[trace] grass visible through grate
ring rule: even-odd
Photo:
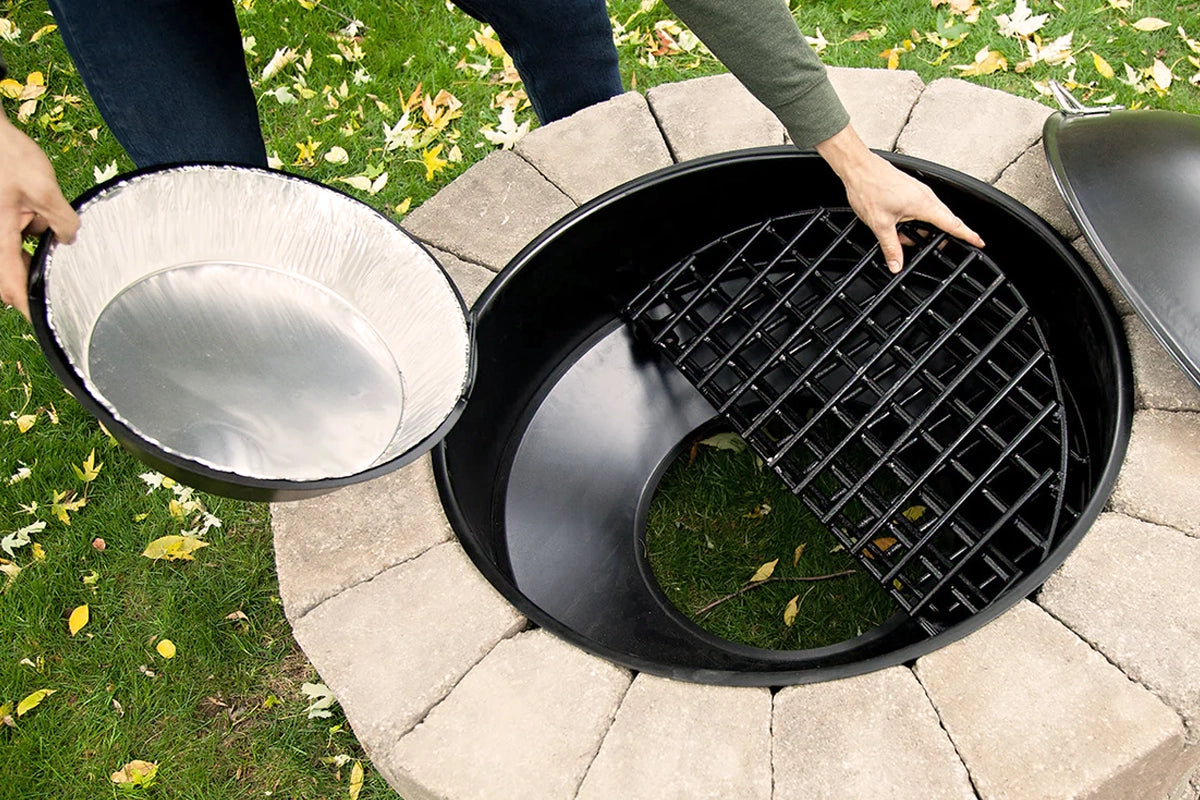
[[[649,510],[646,534],[646,555],[662,591],[674,606],[704,629],[727,640],[758,647],[781,650],[807,649],[839,643],[874,628],[894,614],[895,604],[886,591],[841,547],[835,538],[752,452],[701,446],[686,449],[663,476]],[[744,588],[761,565],[779,559],[769,580],[700,614],[706,606]],[[791,598],[796,598],[797,612],[791,625],[785,624],[785,611]],[[847,576],[809,582],[795,579],[839,573],[855,570]],[[803,549],[793,564],[797,548]]]

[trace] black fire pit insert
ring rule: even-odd
[[[870,232],[850,222],[843,185],[818,156],[782,146],[699,159],[650,174],[601,196],[561,219],[516,256],[474,305],[478,368],[471,402],[433,457],[446,514],[465,550],[487,579],[530,620],[594,653],[638,670],[690,680],[741,685],[775,685],[838,678],[912,660],[978,628],[1036,589],[1070,551],[1102,509],[1125,453],[1132,407],[1130,369],[1120,322],[1087,265],[1064,239],[1014,199],[964,174],[907,156],[885,156],[923,181],[989,243],[983,254],[912,231],[920,246],[908,250],[909,269],[894,279],[873,255]],[[732,642],[705,631],[674,607],[661,590],[645,555],[646,517],[659,480],[698,432],[724,422],[718,406],[693,385],[719,355],[696,346],[694,371],[688,375],[635,332],[622,312],[672,265],[702,252],[711,275],[760,229],[757,269],[733,264],[721,298],[684,334],[702,333],[758,274],[759,297],[716,333],[733,346],[805,270],[770,262],[811,221],[798,253],[813,259],[840,242],[795,292],[783,326],[760,325],[759,351],[737,370],[718,369],[704,389],[732,393],[819,306],[794,367],[766,371],[752,384],[770,395],[744,392],[730,405],[749,425],[827,349],[801,392],[803,403],[783,402],[788,428],[768,416],[749,437],[775,436],[770,452],[816,419],[776,464],[802,471],[835,454],[806,488],[853,545],[873,553],[866,566],[881,581],[895,569],[910,609],[845,642],[807,650],[767,650]],[[837,519],[836,503],[866,475],[879,532]],[[647,325],[671,317],[650,305]],[[969,318],[942,344],[934,345],[963,315]],[[919,504],[927,508],[915,521],[903,515]],[[861,366],[864,376],[839,393]],[[863,421],[847,446],[835,448]],[[886,394],[879,415],[867,413]]]
[[[944,236],[908,232],[919,244],[900,276],[887,272],[871,232],[846,208],[820,208],[762,221],[721,237],[683,258],[652,282],[625,310],[639,335],[654,343],[908,613],[931,634],[986,607],[1044,561],[1051,550],[1062,506],[1068,457],[1062,390],[1043,332],[1018,291],[984,252]]]

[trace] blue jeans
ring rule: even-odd
[[[67,47],[94,101],[116,138],[139,167],[194,161],[219,161],[265,167],[266,155],[254,96],[246,70],[239,28],[232,0],[48,0]],[[466,13],[493,26],[521,75],[535,113],[544,124],[622,92],[605,0],[454,0]],[[442,13],[438,2],[430,2],[430,13]]]

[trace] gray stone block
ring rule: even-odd
[[[387,752],[375,755],[373,763],[406,799],[441,798],[457,800],[526,798],[544,800],[573,798],[631,681],[630,673],[537,629],[498,644],[419,725]]]
[[[1200,411],[1200,389],[1180,368],[1145,325],[1137,316],[1130,315],[1123,319],[1131,352],[1134,374],[1136,403],[1138,407],[1168,410]]]
[[[1025,151],[1012,165],[1005,169],[994,186],[1027,206],[1067,238],[1078,238],[1081,234],[1056,186],[1040,142]]]
[[[776,695],[773,722],[775,800],[870,800],[885,796],[893,800],[974,800],[969,777],[921,686],[907,667],[896,667],[835,682],[784,688]]]
[[[1117,514],[1104,514],[1042,589],[1037,602],[1121,668],[1131,678],[1149,688],[1179,712],[1190,728],[1189,740],[1200,741],[1200,730],[1193,728],[1200,720],[1200,577],[1200,540],[1185,536],[1178,531]]]
[[[386,751],[400,736],[417,724],[497,642],[525,626],[525,619],[483,579],[457,543],[446,543],[322,603],[293,624],[295,639],[340,702],[358,739],[373,757]]]
[[[1181,719],[1158,698],[1129,679],[1073,633],[1034,604],[1025,601],[972,635],[918,660],[915,670],[968,770],[981,800],[1031,800],[1035,798],[1088,798],[1092,800],[1124,800],[1165,796],[1171,782],[1169,772],[1182,750],[1183,736]]]
[[[851,123],[863,141],[872,149],[892,150],[917,100],[926,85],[914,71],[861,68],[829,67],[828,77],[851,117]]]
[[[1194,536],[1200,535],[1200,414],[1189,412],[1172,412],[1156,410],[1143,410],[1135,413],[1129,449],[1110,503],[1113,510],[1144,520],[1176,528]]]
[[[271,522],[281,598],[288,617],[295,621],[321,602],[396,565],[413,558],[432,547],[451,538],[453,533],[444,513],[435,487],[430,458],[426,456],[406,467],[372,481],[356,484],[316,498],[271,505]]]
[[[782,123],[732,75],[724,74],[653,87],[645,95],[676,161],[683,161],[711,154],[759,146],[784,144],[785,133]]]
[[[671,164],[672,158],[662,134],[643,95],[631,92],[592,106],[530,133],[517,144],[515,151],[575,202],[581,204],[610,189],[644,174]]]
[[[576,800],[771,800],[771,694],[766,688],[708,686],[674,681],[641,673],[634,681],[582,785]]]
[[[1040,138],[1043,121],[1052,113],[1051,109],[1036,102],[953,78],[934,80],[925,88],[897,141],[896,150],[953,168],[990,183]]]
[[[431,249],[434,256],[451,277],[462,295],[467,306],[471,307],[497,274],[483,266],[465,261],[447,252],[435,249]]]
[[[423,242],[467,260],[498,271],[527,244],[551,224],[573,209],[575,204],[522,158],[509,151],[498,151],[474,165],[405,218],[405,229]]]
[[[1084,238],[1081,237],[1072,241],[1072,246],[1082,256],[1112,300],[1114,307],[1118,314],[1125,315],[1133,314],[1134,310],[1129,302],[1106,269],[1102,266],[1099,259]]]

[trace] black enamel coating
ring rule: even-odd
[[[912,660],[983,625],[1039,586],[1097,518],[1113,485],[1127,445],[1132,405],[1129,361],[1118,319],[1090,270],[1064,239],[1026,208],[986,185],[948,169],[911,158],[888,156],[894,163],[924,179],[988,244],[988,253],[1027,298],[1060,365],[1073,444],[1089,461],[1072,472],[1060,536],[1049,558],[992,606],[932,637],[902,615],[854,640],[815,651],[769,651],[731,643],[704,632],[671,608],[653,581],[642,551],[645,516],[657,482],[689,432],[715,418],[715,412],[684,379],[633,339],[619,321],[619,311],[667,265],[721,235],[757,221],[818,205],[845,205],[842,186],[818,157],[781,146],[691,161],[641,178],[596,199],[559,221],[514,258],[475,305],[477,372],[472,398],[458,423],[433,455],[444,506],[461,543],[484,575],[530,619],[586,649],[632,668],[689,680],[740,685],[779,685],[842,677]]]
[[[1102,262],[1141,318],[1191,379],[1200,385],[1200,248],[1197,244],[1196,226],[1200,220],[1200,117],[1175,112],[1148,110],[1079,115],[1055,114],[1044,125],[1044,148],[1058,185],[1075,219]]]

